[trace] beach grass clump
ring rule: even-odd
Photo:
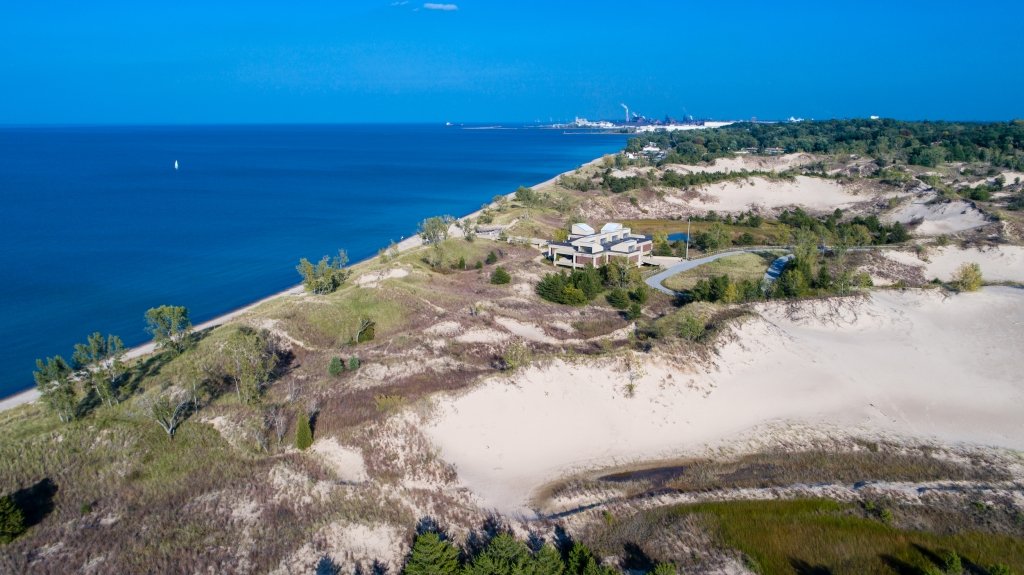
[[[599,523],[582,539],[601,554],[621,555],[624,549],[637,548],[652,560],[672,561],[688,572],[704,572],[708,558],[739,555],[747,566],[757,573],[817,573],[887,575],[894,573],[961,573],[956,568],[957,559],[964,565],[1002,565],[1017,572],[1024,567],[1024,540],[1009,534],[969,530],[960,528],[928,530],[895,528],[865,515],[858,505],[822,499],[734,501],[678,505],[643,511],[610,524]],[[700,554],[680,553],[669,542],[681,537],[702,541]]]

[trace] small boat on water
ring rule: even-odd
[[[179,164],[177,160],[175,160],[174,163],[174,169],[177,170],[179,169]]]

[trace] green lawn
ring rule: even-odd
[[[735,282],[747,279],[758,281],[762,279],[771,262],[775,259],[775,255],[751,253],[743,253],[719,259],[675,275],[665,280],[662,284],[670,289],[681,291],[691,289],[699,280],[726,274]]]
[[[775,245],[789,242],[790,228],[783,224],[771,221],[765,221],[761,226],[756,228],[748,226],[722,224],[730,237],[734,241],[738,240],[742,234],[749,233],[754,239],[754,243],[758,245]],[[687,220],[655,219],[643,219],[641,220],[621,220],[622,225],[630,228],[635,233],[640,233],[650,235],[658,234],[687,233]],[[713,222],[693,221],[690,225],[690,234],[693,236],[710,228]],[[691,244],[691,253],[695,250]]]

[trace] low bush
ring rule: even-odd
[[[333,357],[330,362],[328,370],[329,375],[336,377],[342,374],[345,370],[345,365],[343,361],[340,357]]]

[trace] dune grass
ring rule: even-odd
[[[855,505],[825,500],[794,500],[790,501],[745,501],[697,504],[675,507],[670,512],[676,515],[699,515],[721,543],[743,552],[757,573],[803,573],[858,574],[926,573],[928,569],[941,568],[941,557],[947,550],[958,553],[966,565],[986,567],[1000,563],[1010,566],[1012,572],[1024,571],[1024,540],[1006,535],[976,532],[962,532],[950,536],[893,528],[874,518],[865,517]]]
[[[662,284],[670,289],[681,291],[691,289],[700,280],[714,276],[727,275],[735,282],[750,280],[760,282],[769,266],[775,258],[773,254],[750,253],[743,253],[719,259],[675,275],[665,280]]]

